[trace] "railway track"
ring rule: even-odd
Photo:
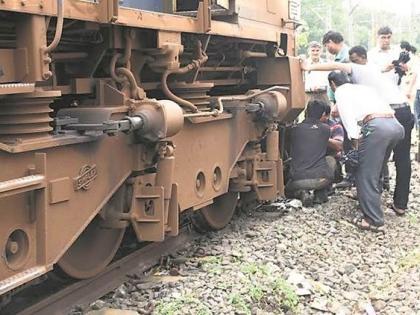
[[[151,243],[125,256],[109,265],[102,273],[93,278],[74,282],[59,288],[47,284],[42,284],[24,290],[12,298],[12,301],[4,308],[0,310],[0,314],[5,315],[27,315],[31,314],[40,315],[58,315],[67,314],[74,306],[79,305],[83,306],[91,303],[113,290],[123,283],[128,280],[128,275],[141,274],[154,266],[162,256],[172,254],[183,247],[186,243],[194,238],[195,233],[184,228],[178,237],[171,237],[161,243]]]

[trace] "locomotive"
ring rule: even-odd
[[[9,294],[57,267],[71,278],[82,279],[96,276],[112,261],[127,229],[134,232],[137,241],[160,241],[179,233],[180,215],[189,212],[196,225],[209,230],[221,229],[229,223],[238,203],[244,200],[269,201],[281,196],[284,188],[282,151],[285,146],[278,128],[295,119],[304,106],[304,92],[299,62],[294,56],[296,28],[298,24],[300,4],[297,0],[268,0],[264,1],[226,0],[145,1],[141,0],[0,0],[0,247],[0,295]]]

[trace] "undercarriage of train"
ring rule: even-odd
[[[165,237],[179,234],[179,214],[190,210],[197,226],[206,229],[222,229],[230,220],[240,197],[262,201],[275,199],[283,190],[282,145],[278,125],[295,119],[303,105],[302,85],[298,61],[287,56],[287,33],[281,34],[282,43],[206,33],[180,32],[162,29],[140,28],[68,18],[64,18],[58,1],[56,17],[0,10],[0,190],[0,243],[2,254],[0,265],[0,294],[6,293],[51,270],[57,266],[69,276],[80,279],[95,276],[112,260],[127,229],[133,230],[138,241],[163,241]]]

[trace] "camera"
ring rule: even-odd
[[[403,76],[406,75],[406,72],[402,66],[401,68],[401,64],[405,64],[409,62],[410,60],[410,56],[408,51],[402,51],[399,56],[398,60],[391,61],[394,66],[394,70],[396,74],[397,73],[399,78],[398,83],[399,86],[400,84]]]

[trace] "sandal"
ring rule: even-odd
[[[364,216],[360,216],[358,217],[357,217],[352,220],[352,224],[362,230],[366,230],[378,233],[378,232],[385,233],[384,226],[376,226],[372,224],[371,224],[366,220]]]
[[[404,216],[406,212],[406,210],[404,209],[397,208],[394,204],[390,204],[392,205],[390,206],[393,211],[394,211],[397,216]]]

